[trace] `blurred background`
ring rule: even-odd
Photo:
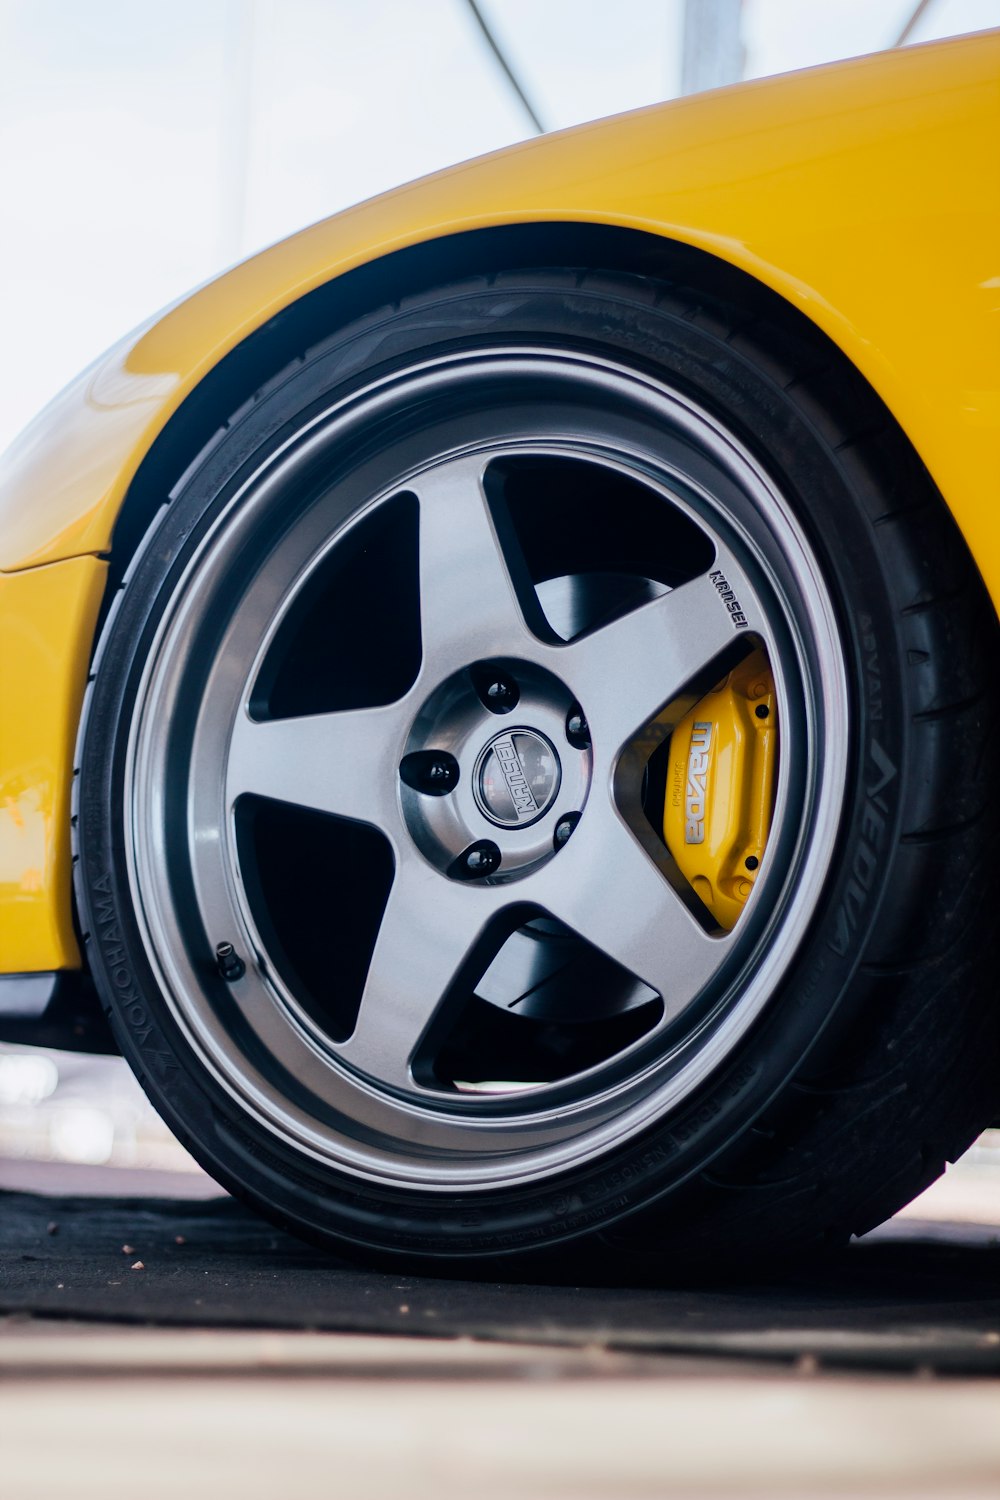
[[[0,319],[5,357],[0,364],[0,451],[43,404],[102,350],[149,314],[227,265],[328,214],[416,176],[530,136],[708,87],[1000,24],[1000,0],[617,0],[224,0],[88,0],[0,0]],[[0,1186],[39,1186],[38,1168],[97,1172],[105,1186],[109,1171],[184,1174],[186,1190],[197,1191],[198,1170],[157,1119],[122,1061],[0,1046]],[[966,1158],[962,1175],[933,1189],[934,1199],[910,1211],[954,1216],[991,1193],[1000,1223],[1000,1132],[993,1131]]]

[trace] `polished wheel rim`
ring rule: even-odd
[[[833,857],[848,750],[847,691],[833,611],[816,559],[788,504],[753,458],[716,419],[661,381],[593,356],[521,349],[468,352],[397,371],[320,410],[221,502],[175,577],[138,689],[126,769],[126,846],[136,911],[149,959],[176,1019],[215,1080],[276,1137],[319,1160],[372,1181],[440,1190],[496,1188],[539,1179],[591,1159],[664,1117],[726,1061],[785,978],[805,935]],[[651,766],[676,723],[750,642],[765,649],[774,679],[782,739],[770,839],[750,901],[731,933],[714,929],[678,874],[648,812]],[[385,701],[365,702],[363,687],[317,712],[316,671],[289,713],[276,686],[314,649],[320,580],[340,599],[364,569],[375,534],[402,548],[400,593],[412,595],[413,624],[387,643]],[[356,868],[378,888],[353,925],[366,930],[352,1002],[335,1016],[322,999],[349,967],[334,943],[324,980],[322,936],[273,882],[291,842],[309,903],[340,932]],[[631,505],[652,560],[629,572],[598,572]],[[590,511],[611,529],[582,562],[574,495],[598,495]],[[573,971],[575,980],[549,983],[550,1010],[534,1015],[522,971]],[[336,650],[346,657],[373,633],[337,605]],[[351,867],[322,869],[318,848],[347,849]],[[213,957],[222,943],[239,955],[238,975]],[[510,1076],[520,1049],[535,1073]]]

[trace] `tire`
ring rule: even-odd
[[[914,452],[873,393],[820,336],[791,314],[747,320],[726,304],[644,277],[542,271],[457,283],[378,311],[320,341],[237,410],[179,479],[128,570],[100,640],[81,731],[77,783],[77,895],[88,960],[121,1047],[157,1109],[210,1174],[277,1222],[346,1251],[438,1262],[549,1253],[567,1263],[740,1264],[840,1243],[892,1214],[970,1144],[998,1104],[996,797],[987,777],[998,690],[987,666],[997,624],[961,538]],[[763,645],[773,677],[779,744],[771,831],[739,920],[723,931],[682,876],[659,831],[669,737],[693,703],[745,656],[748,641]]]

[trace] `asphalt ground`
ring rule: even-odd
[[[350,1500],[455,1496],[632,1500],[664,1496],[781,1497],[911,1496],[916,1500],[997,1500],[1000,1490],[1000,1214],[996,1167],[950,1175],[923,1217],[903,1216],[824,1264],[803,1265],[769,1279],[722,1285],[546,1285],[387,1273],[337,1259],[275,1230],[196,1174],[125,1171],[22,1161],[0,1163],[0,1495],[6,1500],[112,1497],[335,1495]]]
[[[295,1329],[527,1342],[577,1348],[592,1346],[622,1351],[819,1361],[830,1366],[871,1369],[928,1369],[967,1374],[1000,1374],[1000,1243],[990,1229],[968,1225],[945,1233],[916,1221],[853,1245],[832,1260],[784,1270],[771,1279],[701,1285],[618,1285],[612,1266],[602,1286],[540,1285],[516,1279],[487,1281],[386,1272],[338,1259],[273,1228],[232,1198],[76,1197],[7,1192],[0,1200],[0,1313],[193,1327]]]

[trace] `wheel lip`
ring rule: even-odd
[[[309,1115],[284,1098],[281,1122],[287,1143],[314,1159],[365,1180],[438,1192],[481,1191],[538,1181],[624,1143],[684,1100],[724,1063],[767,1002],[793,958],[819,900],[839,831],[840,802],[835,789],[844,787],[849,747],[848,688],[834,609],[815,555],[786,501],[751,454],[699,404],[669,384],[614,360],[545,348],[520,346],[454,354],[416,362],[322,409],[265,458],[225,502],[186,563],[158,625],[137,686],[125,762],[126,863],[137,920],[149,962],[175,1021],[214,1081],[273,1134],[280,1134],[268,1098],[268,1080],[248,1063],[238,1076],[222,1065],[205,1017],[184,1000],[185,978],[172,960],[164,962],[150,932],[147,890],[159,897],[148,857],[158,842],[146,808],[145,841],[134,835],[138,786],[150,784],[155,755],[148,727],[157,715],[146,712],[165,646],[191,613],[191,584],[239,505],[266,503],[267,491],[288,481],[288,466],[309,463],[360,410],[366,419],[402,385],[425,376],[450,378],[473,363],[494,375],[503,363],[579,370],[623,383],[630,391],[669,409],[673,425],[688,441],[712,438],[708,450],[728,473],[739,476],[745,497],[764,505],[772,527],[776,514],[797,555],[796,575],[813,610],[813,624],[828,648],[816,706],[833,740],[824,742],[823,777],[812,818],[823,852],[822,860],[796,846],[789,865],[807,874],[769,916],[755,949],[766,950],[747,993],[758,992],[752,1005],[744,995],[676,1079],[660,1084],[616,1117],[569,1138],[580,1149],[566,1150],[564,1142],[511,1154],[511,1140],[548,1119],[537,1112],[503,1117],[503,1153],[472,1165],[435,1158],[430,1170],[420,1161],[399,1161],[392,1152],[334,1149]],[[589,456],[669,491],[673,503],[688,507],[685,493],[718,510],[720,502],[688,476],[671,475],[671,465],[658,456],[659,479],[651,481],[638,454],[627,464],[596,450]],[[497,1121],[471,1112],[461,1122],[486,1147]],[[797,617],[784,617],[804,682],[806,649]],[[786,756],[779,767],[775,822],[785,815],[790,780]],[[560,451],[544,442],[481,447],[484,456],[516,451]],[[749,906],[759,909],[772,871],[763,871]],[[754,562],[781,598],[770,564],[754,552]],[[629,1080],[634,1090],[662,1067],[663,1058]],[[262,640],[252,678],[280,621],[276,616]],[[580,1111],[556,1104],[551,1118],[563,1125]],[[788,935],[788,908],[800,913],[794,939]],[[407,487],[397,480],[370,505]],[[358,1095],[379,1095],[354,1075]],[[779,700],[787,694],[782,670],[778,671]],[[726,525],[739,529],[731,514]]]

